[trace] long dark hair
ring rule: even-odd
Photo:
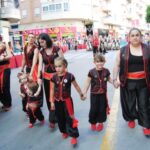
[[[42,33],[40,34],[38,39],[41,39],[46,41],[47,48],[51,48],[53,45],[52,39],[50,37],[47,33]]]

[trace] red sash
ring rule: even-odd
[[[1,65],[0,68],[0,89],[3,94],[3,85],[4,87],[3,83],[4,75],[4,70],[10,68],[10,64],[4,64],[6,65]]]

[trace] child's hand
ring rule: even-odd
[[[26,106],[26,110],[28,110],[28,103]]]
[[[20,92],[19,91],[19,95],[23,98],[25,98],[25,94],[24,94]]]
[[[49,109],[54,110],[55,110],[55,106],[54,102],[51,102],[51,108]]]
[[[40,91],[37,91],[34,95],[36,98],[40,93]]]
[[[39,85],[42,85],[42,79],[38,79],[37,81]]]
[[[121,85],[120,84],[116,79],[113,83],[114,87],[117,88]]]
[[[4,60],[4,56],[2,54],[0,57],[0,61],[3,61]]]
[[[83,102],[86,98],[87,97],[83,94],[80,95],[81,100],[83,100]]]

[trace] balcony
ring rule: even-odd
[[[6,20],[10,22],[10,23],[14,23],[18,22],[21,18],[20,14],[20,10],[16,8],[6,7],[1,7],[0,10],[0,16],[1,20]]]
[[[103,20],[104,24],[108,25],[121,26],[122,26],[122,24],[121,20],[116,19],[112,17],[107,17],[103,18]]]
[[[105,2],[104,1],[101,5],[101,7],[104,12],[108,12],[111,11],[111,7],[109,3]]]

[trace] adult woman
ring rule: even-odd
[[[23,58],[22,63],[21,72],[25,72],[29,77],[29,78],[35,80],[33,81],[37,81],[38,69],[38,57],[39,51],[36,44],[35,45],[35,41],[36,39],[34,34],[30,33],[28,36],[28,43],[25,45],[24,50]],[[22,102],[23,108],[26,108],[27,102],[27,96],[26,96],[22,99],[24,99]],[[41,95],[42,98],[43,96],[43,90],[36,92],[36,95]],[[43,100],[41,100],[41,108],[43,105]]]
[[[59,47],[53,45],[53,43],[51,39],[48,34],[44,33],[43,33],[39,35],[39,44],[40,42],[41,51],[39,55],[39,62],[38,77],[41,78],[42,74],[42,67],[44,63],[44,71],[43,75],[44,81],[44,86],[46,99],[47,105],[49,112],[49,116],[50,128],[54,128],[55,126],[56,119],[55,114],[55,112],[50,109],[50,81],[52,77],[53,73],[57,72],[56,71],[54,66],[54,62],[55,58],[60,57],[58,56],[63,56],[63,54]]]
[[[24,72],[24,68],[26,67],[26,73],[32,78],[34,79],[32,80],[37,80],[37,73],[38,65],[37,67],[38,55],[39,51],[36,45],[35,44],[35,34],[34,36],[31,32],[28,36],[28,43],[25,45],[24,50],[23,58],[22,63],[21,71]]]
[[[119,86],[119,82],[117,80],[117,75],[119,72],[120,84],[120,88],[121,102],[123,117],[127,122],[128,120],[128,125],[131,129],[135,127],[135,119],[138,119],[138,124],[142,126],[144,128],[143,131],[145,135],[150,135],[150,126],[149,109],[148,111],[149,103],[150,81],[150,51],[149,47],[141,42],[141,32],[140,30],[136,28],[132,28],[129,33],[129,44],[121,49],[122,50],[118,52],[115,65],[114,67],[113,76],[114,86],[117,87]]]
[[[10,67],[10,63],[9,61],[12,56],[11,53],[6,47],[3,43],[0,43],[0,100],[3,105],[2,109],[5,111],[8,111],[10,108],[12,104],[12,100],[10,90],[10,76],[11,72]]]

